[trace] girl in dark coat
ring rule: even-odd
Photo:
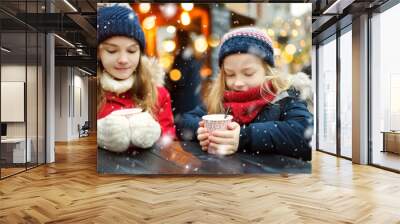
[[[204,101],[205,105],[199,106],[193,110],[183,115],[183,119],[177,123],[178,132],[180,137],[186,140],[197,139],[203,150],[213,154],[228,155],[239,151],[258,154],[263,153],[275,153],[311,161],[311,151],[310,142],[313,128],[313,116],[306,105],[312,106],[311,80],[304,74],[285,76],[277,73],[273,70],[274,62],[272,43],[269,37],[260,30],[255,28],[246,27],[232,30],[222,38],[219,56],[220,73]],[[224,113],[230,107],[235,121],[228,124],[228,130],[208,132],[204,126],[202,115]]]

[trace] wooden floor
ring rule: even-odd
[[[26,168],[24,167],[22,168],[0,168],[1,170],[1,176],[2,178],[18,173],[26,170]]]
[[[352,165],[350,161],[341,159],[318,152],[313,155],[313,173],[308,175],[269,175],[222,177],[169,177],[101,176],[96,173],[96,139],[92,137],[80,141],[57,145],[55,164],[42,166],[0,181],[0,223],[173,223],[375,223],[400,223],[400,175],[369,166]]]

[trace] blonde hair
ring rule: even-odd
[[[224,113],[225,111],[223,104],[224,102],[223,96],[226,89],[225,76],[224,70],[222,67],[219,74],[218,74],[217,78],[211,86],[209,93],[204,97],[204,103],[207,109],[208,113]],[[259,84],[265,87],[261,90],[273,94],[277,95],[281,92],[287,90],[290,86],[290,79],[272,68],[265,62],[263,62],[263,66],[265,70],[266,74],[266,80],[262,83]],[[267,85],[262,85],[267,82],[271,80],[271,83],[273,90],[269,89]]]
[[[153,115],[154,110],[157,102],[157,88],[155,83],[153,83],[150,65],[149,63],[144,63],[143,61],[145,56],[140,55],[140,60],[138,65],[136,69],[133,74],[135,81],[132,87],[129,91],[131,91],[132,95],[132,99],[137,107],[139,107]],[[97,80],[98,97],[97,100],[97,112],[104,105],[106,101],[104,91],[102,88],[100,83],[101,77],[98,77]],[[98,76],[102,75],[104,69],[100,61],[98,63],[97,72]]]

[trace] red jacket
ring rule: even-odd
[[[155,118],[160,125],[162,132],[162,136],[167,134],[171,136],[176,139],[175,131],[175,127],[171,107],[171,102],[170,95],[167,89],[163,87],[157,87],[158,93],[158,97],[157,102],[154,113]],[[100,119],[108,115],[115,110],[131,108],[135,107],[135,103],[132,100],[130,91],[126,91],[128,92],[123,93],[118,96],[118,95],[112,92],[105,92],[106,102],[100,109],[97,115],[97,119]]]

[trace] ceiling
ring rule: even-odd
[[[353,18],[358,16],[369,11],[373,11],[389,1],[387,0],[311,0],[310,2],[313,4],[312,9],[312,28],[313,44],[319,43],[321,40],[325,39],[335,33],[337,29],[341,29],[350,24],[351,24]]]
[[[63,0],[48,0],[47,6],[44,0],[0,0],[0,25],[2,32],[2,45],[11,51],[1,60],[16,63],[24,63],[26,59],[30,60],[38,55],[36,52],[44,49],[44,43],[37,43],[37,40],[44,40],[36,37],[41,33],[46,32],[55,32],[60,38],[55,38],[55,43],[56,65],[61,65],[78,66],[95,74],[96,69],[96,9],[97,5],[96,0],[68,0],[67,3]],[[74,61],[63,56],[74,58]],[[67,40],[70,44],[67,43],[61,39]]]
[[[30,32],[53,32],[74,45],[74,47],[59,38],[55,38],[56,65],[72,65],[84,67],[96,73],[96,14],[97,0],[68,0],[68,4],[63,0],[47,0],[48,4],[46,7],[45,0],[0,0],[0,25],[2,32],[2,45],[15,52],[9,55],[9,59],[16,58],[25,58],[25,55],[33,54],[39,49],[43,47],[41,43],[37,43],[35,35],[29,33]],[[312,3],[312,35],[314,44],[335,32],[339,26],[344,26],[351,23],[352,17],[356,16],[369,10],[374,10],[389,1],[387,0],[296,0],[292,2]],[[282,3],[288,1],[272,0],[268,2],[278,2]],[[97,1],[100,2],[119,2],[115,0],[113,1]],[[20,33],[28,32],[26,36]],[[25,52],[25,44],[27,47]]]

